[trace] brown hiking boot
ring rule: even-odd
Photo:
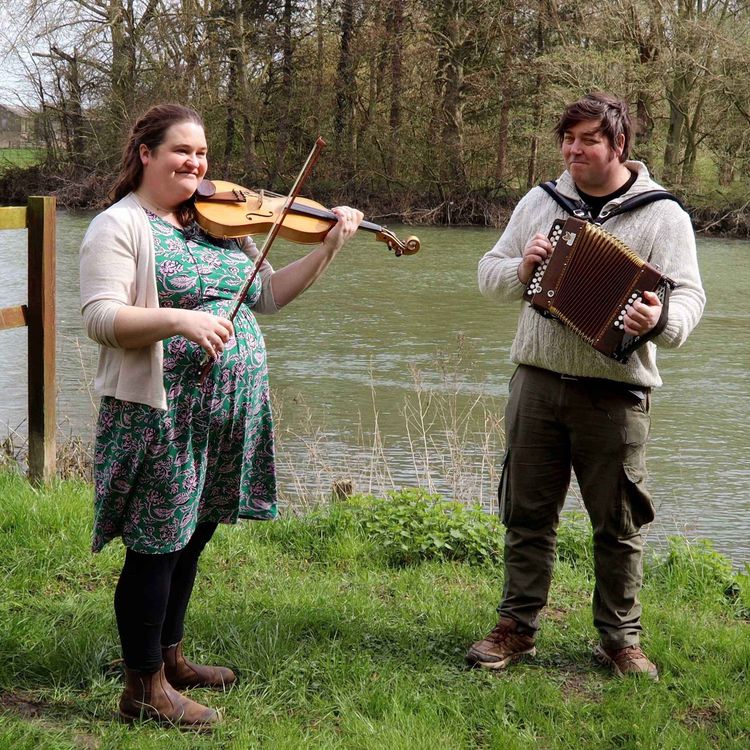
[[[227,667],[205,666],[195,664],[184,658],[181,641],[175,645],[162,649],[164,664],[165,675],[169,683],[175,688],[205,687],[223,689],[229,686],[237,680],[233,671]]]
[[[510,664],[518,661],[527,656],[535,656],[535,637],[517,632],[518,623],[511,618],[501,617],[496,627],[483,639],[473,644],[466,655],[466,659],[471,665],[492,669],[504,669]]]
[[[125,668],[125,687],[120,699],[119,708],[121,717],[124,721],[153,720],[163,724],[200,729],[208,729],[221,720],[217,711],[202,705],[182,695],[173,688],[166,679],[163,665],[157,672],[145,673]]]
[[[619,649],[607,649],[600,645],[595,647],[593,653],[595,659],[601,664],[609,668],[616,676],[620,677],[631,674],[644,675],[654,681],[658,681],[658,668],[647,658],[640,645],[635,644]]]

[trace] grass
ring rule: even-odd
[[[44,160],[46,153],[44,149],[36,148],[0,148],[0,170],[9,167],[19,167],[21,168],[35,165]]]
[[[126,727],[114,718],[121,685],[111,597],[122,560],[122,546],[114,543],[98,556],[90,555],[91,486],[71,479],[37,492],[12,470],[0,474],[0,749],[134,748],[355,748],[359,749],[510,748],[648,748],[747,748],[750,744],[750,600],[747,574],[737,573],[710,546],[675,543],[667,556],[649,561],[644,589],[645,648],[662,669],[660,683],[613,679],[590,659],[595,634],[590,623],[591,559],[587,527],[571,520],[561,528],[559,561],[535,659],[499,675],[467,669],[462,658],[468,645],[494,625],[502,578],[501,564],[492,561],[500,527],[492,520],[481,530],[471,512],[466,517],[465,549],[430,543],[445,530],[462,533],[450,508],[412,492],[395,493],[385,504],[369,497],[337,503],[301,518],[220,528],[205,554],[188,618],[187,651],[196,658],[235,666],[241,682],[225,694],[193,690],[193,697],[223,710],[225,722],[209,736],[168,730],[149,724]],[[387,546],[388,525],[404,530],[404,508],[426,519],[412,522],[402,544]],[[486,560],[469,564],[471,550],[487,549]]]

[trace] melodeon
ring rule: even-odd
[[[543,315],[559,320],[600,352],[622,363],[626,362],[633,351],[648,340],[649,336],[631,336],[625,332],[623,323],[627,306],[641,297],[644,291],[655,292],[666,308],[670,291],[675,283],[631,250],[621,240],[594,224],[571,217],[566,220],[555,220],[549,235],[553,250],[550,256],[536,268],[527,286],[525,294],[532,307]]]

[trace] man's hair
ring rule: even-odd
[[[565,133],[580,122],[592,120],[600,121],[600,132],[609,139],[610,145],[614,148],[617,139],[620,134],[624,135],[624,143],[622,152],[619,158],[620,162],[626,161],[629,155],[631,145],[632,127],[627,103],[607,93],[598,91],[590,93],[567,107],[560,118],[554,130],[559,145],[562,145]]]

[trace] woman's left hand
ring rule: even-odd
[[[344,206],[331,209],[338,220],[328,233],[321,244],[312,251],[290,264],[272,274],[270,281],[274,302],[279,309],[294,299],[318,279],[345,243],[354,235],[362,220],[363,214],[355,209]]]
[[[363,213],[356,209],[346,206],[341,206],[330,209],[338,218],[337,222],[330,230],[323,241],[323,247],[331,253],[331,255],[335,255],[341,248],[356,232],[363,218]]]

